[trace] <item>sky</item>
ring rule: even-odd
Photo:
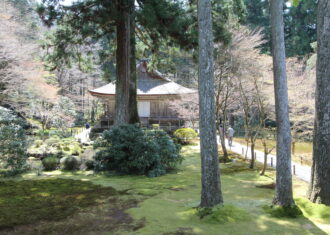
[[[72,1],[73,2],[77,0],[62,0],[62,4],[65,5],[71,5]],[[38,0],[36,1],[40,2],[43,0]]]

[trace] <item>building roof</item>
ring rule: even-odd
[[[179,95],[195,93],[197,92],[196,90],[184,87],[174,82],[169,79],[164,77],[162,74],[157,71],[153,72],[147,72],[146,62],[138,63],[137,70],[137,95]],[[108,95],[115,95],[115,81],[106,85],[89,91],[92,95],[96,96],[101,95],[99,96]]]

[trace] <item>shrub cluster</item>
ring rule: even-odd
[[[96,170],[114,170],[119,173],[124,174],[129,174],[146,175],[150,177],[154,177],[166,174],[168,170],[176,167],[183,160],[179,153],[180,150],[180,146],[174,143],[172,139],[162,130],[143,130],[135,125],[121,125],[103,133],[103,137],[98,141],[96,143],[95,147],[102,148],[95,154],[95,166]]]
[[[190,128],[179,128],[181,129],[177,129],[174,133],[174,136],[178,139],[179,143],[184,144],[190,144],[191,142],[191,140],[195,139],[198,135],[196,131]]]
[[[60,161],[61,165],[62,165],[62,169],[65,170],[69,171],[78,170],[81,164],[81,161],[79,157],[75,156],[65,156],[67,157],[63,157]]]

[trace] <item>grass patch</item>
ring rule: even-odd
[[[76,213],[79,209],[97,204],[97,200],[114,195],[118,194],[112,187],[103,187],[86,182],[68,179],[43,179],[41,180],[5,181],[0,181],[0,229],[13,227],[13,226],[25,224],[30,224],[42,220],[60,220]]]
[[[305,198],[297,198],[295,199],[296,203],[302,211],[304,215],[305,216],[309,218],[314,218],[318,220],[327,224],[330,224],[330,206],[322,205],[324,204],[318,204],[312,203],[312,202]]]

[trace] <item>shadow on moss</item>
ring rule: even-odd
[[[266,205],[262,207],[266,213],[267,213],[274,217],[279,218],[297,218],[302,216],[303,215],[302,212],[299,207],[295,205],[291,206],[277,206],[272,205],[270,206]]]
[[[100,200],[108,198],[112,196],[112,200],[116,200],[116,196],[120,194],[114,189],[110,187],[102,187],[89,182],[67,179],[44,179],[40,180],[6,181],[0,181],[0,229],[9,228],[19,225],[35,223],[41,220],[56,221],[66,218],[72,215],[82,209],[90,206],[97,205]]]

